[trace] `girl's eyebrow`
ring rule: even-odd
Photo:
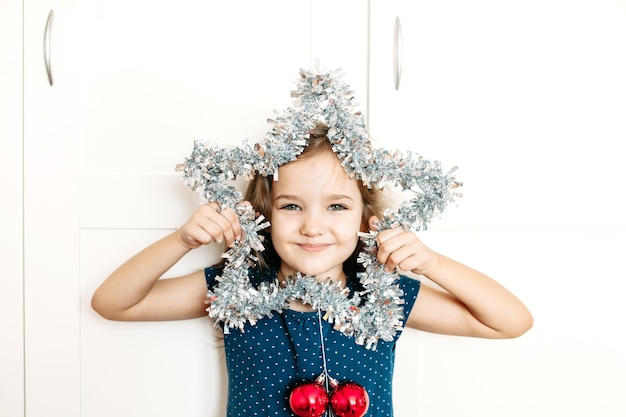
[[[291,200],[297,199],[299,198],[295,195],[285,194],[280,194],[275,197],[274,200],[284,199]]]
[[[343,199],[350,200],[354,200],[351,196],[343,194],[332,194],[327,196],[327,198],[331,200],[345,200]]]
[[[351,196],[344,194],[332,194],[328,195],[322,195],[321,197],[322,199],[326,199],[334,201],[339,200],[349,200],[353,201],[354,200]],[[288,194],[280,194],[275,197],[274,200],[284,199],[291,200],[297,200],[300,198],[296,195]]]

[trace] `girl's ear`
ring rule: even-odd
[[[370,230],[374,231],[378,230],[378,224],[379,220],[376,216],[372,216],[369,218],[368,225]]]

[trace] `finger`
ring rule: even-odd
[[[209,227],[215,237],[217,242],[224,242],[231,247],[235,240],[241,233],[238,216],[234,211],[229,208],[225,208],[219,213],[212,213],[209,218],[209,223],[207,223],[207,227]]]
[[[181,236],[184,242],[191,248],[196,248],[200,246],[214,242],[216,240],[214,231],[213,233],[209,224],[203,225],[193,217],[180,229]]]
[[[220,211],[220,207],[217,203],[213,202],[201,206],[196,212],[190,221],[192,224],[192,229],[200,242],[204,244],[210,243],[213,241],[220,243],[227,239],[229,235],[233,234],[229,220]]]
[[[410,246],[406,245],[399,248],[390,254],[387,259],[386,266],[389,272],[397,269],[405,271],[409,271],[414,269],[414,264],[418,261],[415,259],[415,255]]]
[[[390,229],[384,230],[378,234],[377,239],[379,246],[391,239],[404,233],[406,232],[401,228],[397,227]]]
[[[223,224],[224,230],[223,228],[224,238],[226,243],[229,247],[233,245],[235,240],[241,239],[242,232],[240,220],[238,214],[230,208],[225,208],[221,213],[222,217],[226,220],[227,224]]]
[[[378,237],[378,249],[377,258],[381,264],[385,265],[387,270],[390,272],[396,269],[403,260],[408,256],[410,256],[410,248],[407,247],[410,245],[410,235],[401,228],[393,228],[380,233]]]

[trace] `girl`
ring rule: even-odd
[[[383,204],[381,192],[348,177],[325,135],[311,135],[308,147],[296,160],[279,167],[278,181],[258,175],[250,183],[244,199],[271,222],[258,266],[250,270],[250,280],[255,286],[264,281],[283,280],[297,272],[331,280],[353,293],[361,288],[356,275],[360,265],[355,262],[361,246],[357,233],[375,229]],[[224,339],[229,382],[227,416],[292,416],[298,412],[290,402],[290,394],[301,380],[313,380],[323,372],[340,382],[352,381],[363,387],[369,398],[368,416],[393,416],[391,387],[396,337],[393,341],[380,341],[375,350],[369,350],[347,337],[300,300],[292,300],[285,311],[260,319],[256,325],[246,325],[245,331],[225,332]],[[421,286],[418,280],[403,276],[398,280],[404,295],[404,325],[414,329],[445,334],[489,338],[511,338],[520,336],[532,326],[532,316],[521,301],[494,280],[425,246],[414,233],[395,228],[383,231],[377,236],[378,260],[389,271],[399,270],[425,276],[441,287]],[[215,242],[231,246],[243,235],[237,216],[231,209],[220,210],[217,203],[201,205],[181,228],[143,250],[114,271],[94,293],[92,307],[106,319],[129,321],[186,319],[205,316],[207,288],[212,289],[220,272],[218,266],[177,278],[158,279],[188,252],[203,245]],[[311,404],[309,409],[296,415],[320,416]],[[343,414],[336,410],[337,415],[361,415],[359,411]]]

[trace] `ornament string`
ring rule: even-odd
[[[325,345],[323,330],[321,311],[320,309],[317,309],[317,313],[321,346],[322,359],[324,379],[324,383],[326,391],[330,393],[330,386],[329,381],[330,377],[328,373],[327,364]],[[332,412],[329,408],[326,413],[330,413],[329,417],[332,417]]]
[[[340,383],[329,375],[327,361],[321,310],[317,309],[317,315],[323,371],[314,381],[304,381],[295,386],[289,396],[289,404],[293,412],[300,417],[363,417],[369,407],[369,396],[364,387],[355,382],[344,382]]]
[[[322,318],[320,309],[318,309],[317,312],[321,344],[321,348],[323,367],[323,371],[325,379],[325,387],[328,393],[329,389],[329,376],[327,368],[327,364],[325,346],[323,331]]]

